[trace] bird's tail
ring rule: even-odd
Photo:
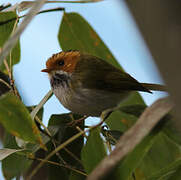
[[[150,90],[155,91],[167,91],[167,90],[166,86],[158,84],[145,83],[141,83],[142,86]]]

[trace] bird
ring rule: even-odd
[[[150,93],[152,92],[149,90],[165,90],[161,85],[157,85],[146,83],[140,83],[130,75],[122,70],[112,65],[106,61],[100,58],[90,54],[76,50],[71,50],[67,51],[62,51],[58,53],[52,55],[46,62],[46,68],[41,71],[48,73],[49,78],[51,87],[54,94],[58,99],[63,106],[72,112],[78,114],[86,116],[100,117],[102,113],[108,109],[111,109],[116,107],[129,96],[130,93],[134,91],[140,91]]]

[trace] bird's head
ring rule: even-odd
[[[45,72],[49,74],[49,76],[50,76],[56,72],[62,72],[71,74],[74,70],[78,61],[79,61],[80,57],[80,52],[78,51],[65,51],[67,52],[62,52],[55,54],[47,60],[46,65],[46,69],[43,69],[42,72]]]

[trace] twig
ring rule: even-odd
[[[10,7],[12,5],[9,3],[6,5],[0,5],[0,11],[4,11],[3,10]]]
[[[168,97],[166,98],[160,99],[158,100],[144,111],[138,120],[133,127],[126,132],[120,139],[117,144],[115,149],[111,152],[111,154],[101,161],[99,165],[94,169],[92,173],[88,176],[87,180],[97,180],[102,178],[108,174],[126,154],[133,150],[136,145],[141,142],[141,141],[152,129],[159,121],[160,119],[172,109],[173,105],[173,104]]]
[[[82,0],[68,1],[63,0],[59,1],[45,1],[45,3],[93,3],[102,1],[104,0]],[[22,3],[26,4],[24,3],[29,4],[34,4],[34,1],[24,1],[20,4],[24,4]]]
[[[52,90],[50,90],[40,102],[33,110],[30,115],[31,115],[31,118],[34,119],[36,115],[41,108],[46,102],[50,97],[52,94]]]
[[[79,162],[80,165],[83,166],[81,160],[74,154],[65,147],[63,148],[71,157],[72,155],[72,159],[73,158],[78,162]]]
[[[11,87],[7,82],[0,78],[0,82],[4,83],[7,87],[11,89]]]
[[[76,126],[76,129],[80,132],[84,131],[78,126]],[[83,136],[87,139],[88,137],[84,132]]]
[[[87,174],[79,170],[69,166],[70,165],[63,165],[53,161],[50,161],[39,158],[28,157],[29,159],[41,161],[41,162],[46,163],[52,164],[58,166],[63,167],[78,173],[82,175],[87,176]]]
[[[57,148],[55,141],[53,137],[48,129],[38,117],[39,116],[35,116],[35,121],[37,121],[42,127],[43,125],[44,130],[43,133],[45,133],[50,139],[50,140],[52,143],[55,149]],[[58,152],[56,154],[60,161],[60,163],[63,162],[65,164],[67,164]]]
[[[103,1],[104,0],[80,0],[76,1],[46,1],[46,3],[91,3]]]
[[[10,60],[9,65],[10,75],[9,79],[10,77],[10,80],[13,80],[12,65],[12,51],[10,51]],[[14,33],[18,23],[19,18],[17,17],[15,22],[13,28],[11,35],[13,35],[13,33]]]
[[[51,137],[51,134],[49,130],[48,129],[38,117],[39,116],[34,115],[36,116],[34,118],[36,122],[37,122],[42,126],[43,126],[44,129],[47,134],[47,135]]]
[[[84,131],[82,131],[76,134],[60,145],[47,156],[44,160],[48,160],[49,159],[55,154],[66,146],[76,139],[81,136],[85,133],[96,128],[98,125],[94,126],[93,126],[88,129]],[[31,173],[27,178],[27,180],[29,180],[36,174],[39,169],[43,166],[44,162],[40,162],[37,166]]]
[[[67,145],[79,137],[85,133],[83,132],[79,132],[79,133],[75,135],[63,143],[54,150],[44,159],[45,161],[49,159],[55,154]],[[27,180],[31,180],[32,178],[42,166],[43,166],[44,162],[40,162],[37,166],[31,173],[27,178]]]
[[[57,8],[50,9],[39,11],[36,15],[49,12],[59,11],[63,11],[66,9],[64,8],[61,7]],[[28,15],[26,13],[25,15],[19,16],[19,19],[24,17]]]
[[[46,0],[36,0],[34,4],[28,13],[28,14],[24,19],[20,25],[21,26],[18,26],[14,33],[10,37],[6,43],[4,45],[2,51],[0,55],[0,65],[1,65],[3,61],[9,53],[11,49],[15,46],[20,36],[30,22],[33,18],[43,5]]]

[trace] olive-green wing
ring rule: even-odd
[[[143,87],[140,83],[128,74],[116,68],[110,64],[103,60],[93,56],[89,56],[87,54],[84,58],[83,56],[82,59],[77,65],[74,73],[78,75],[75,81],[74,80],[75,84],[77,81],[82,82],[82,86],[85,88],[92,89],[97,89],[109,91],[118,93],[122,91],[141,91],[150,92],[147,88]]]

